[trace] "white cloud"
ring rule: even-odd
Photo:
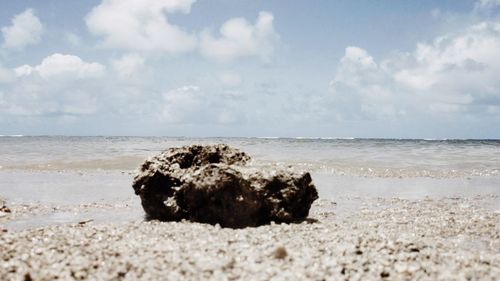
[[[491,101],[500,102],[500,83],[498,76],[500,69],[500,22],[484,22],[472,26],[463,31],[456,34],[451,34],[436,38],[432,44],[419,44],[409,62],[411,66],[395,70],[394,75],[395,80],[404,90],[415,92],[423,103],[437,104],[444,104],[456,106],[458,112],[479,110]],[[441,107],[446,112],[450,112],[449,107]]]
[[[102,76],[104,74],[105,66],[95,62],[90,63],[82,61],[78,56],[58,54],[57,53],[44,58],[40,65],[33,67],[26,64],[15,69],[15,72],[18,77],[23,76],[28,76],[36,74],[45,79],[56,77],[63,77],[73,79],[82,79]]]
[[[103,38],[102,46],[136,52],[155,52],[173,54],[199,50],[203,56],[221,62],[227,62],[242,57],[257,57],[265,62],[269,62],[279,38],[273,27],[274,18],[272,13],[263,11],[259,13],[255,23],[251,24],[245,18],[234,18],[227,21],[220,27],[220,37],[214,36],[207,28],[199,34],[199,40],[195,33],[190,33],[182,28],[169,22],[167,16],[174,13],[183,13],[188,14],[195,0],[104,0],[92,10],[85,18],[89,31],[95,35]]]
[[[117,72],[120,77],[125,78],[129,78],[139,73],[140,70],[144,68],[144,58],[137,54],[128,54],[121,57],[120,59],[112,61],[113,69]]]
[[[365,76],[369,76],[373,71],[378,69],[377,65],[374,61],[373,57],[368,54],[365,50],[354,46],[350,46],[345,49],[345,54],[340,62],[340,66],[337,72],[333,83],[345,83],[351,85],[357,85],[360,78],[366,79]]]
[[[4,38],[3,47],[10,49],[22,49],[28,45],[33,45],[39,43],[41,39],[44,29],[42,24],[32,9],[28,9],[22,13],[15,16],[12,20],[12,25],[0,28]]]
[[[414,52],[391,57],[378,63],[365,50],[355,47],[348,47],[331,84],[333,105],[346,117],[376,118],[388,115],[392,116],[412,112],[416,114],[468,114],[472,115],[496,112],[492,107],[500,106],[500,81],[497,76],[500,71],[500,22],[482,22],[455,33],[451,33],[437,38],[431,43],[419,43]]]
[[[179,12],[184,13],[189,13],[191,6],[196,0],[103,0],[98,6],[94,7],[92,11],[87,15],[86,20],[87,27],[95,35],[103,37],[103,46],[113,48],[141,51],[156,51],[170,53],[180,53],[192,50],[196,47],[196,37],[183,30],[179,27],[168,22],[166,14]]]
[[[390,80],[384,68],[375,63],[374,58],[368,54],[365,50],[358,47],[351,46],[346,48],[344,57],[341,60],[334,79],[331,83],[332,95],[332,106],[338,114],[335,118],[340,119],[360,119],[376,117],[381,117],[398,113],[393,103],[393,94],[390,87]]]
[[[7,85],[1,98],[2,107],[0,107],[0,113],[15,115],[23,115],[27,116],[34,115],[72,115],[91,114],[96,112],[98,105],[98,100],[103,83],[100,79],[104,78],[105,72],[105,67],[99,63],[82,61],[79,57],[71,55],[54,54],[47,57],[37,66],[24,65],[14,69],[16,79]]]
[[[250,57],[255,56],[265,61],[269,61],[272,54],[273,54],[275,45],[279,38],[273,27],[273,22],[274,18],[272,13],[263,11],[259,15],[254,25],[251,24],[246,20],[242,18],[234,18],[227,21],[220,27],[220,37],[216,38],[207,30],[201,33],[201,37],[200,48],[203,55],[209,58],[224,62],[230,61],[240,57]]]

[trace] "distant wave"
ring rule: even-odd
[[[314,140],[354,140],[357,138],[351,137],[292,137],[292,139],[297,139]]]
[[[282,167],[299,172],[310,172],[340,176],[368,177],[389,178],[439,178],[443,179],[450,178],[490,177],[495,177],[500,176],[500,169],[493,167],[469,167],[460,169],[456,169],[449,167],[437,167],[431,164],[427,166],[394,167],[382,166],[366,166],[359,163],[334,163],[283,161],[255,160],[250,164],[256,167],[264,167],[267,169],[272,169],[276,167]]]
[[[247,138],[266,139],[288,139],[307,140],[354,140],[357,138],[351,137],[300,137],[302,136],[294,137],[272,137],[266,136],[264,137],[249,137]]]

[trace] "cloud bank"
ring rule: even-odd
[[[189,32],[179,26],[169,23],[167,15],[177,13],[189,14],[195,0],[104,0],[101,4],[95,7],[87,16],[85,20],[88,28],[91,33],[103,39],[101,43],[103,47],[130,51],[157,52],[168,54],[184,53],[199,50],[204,57],[221,62],[228,62],[241,57],[256,57],[264,61],[269,61],[274,51],[274,47],[279,37],[273,26],[274,17],[272,13],[263,11],[259,13],[256,21],[253,25],[243,18],[233,18],[226,21],[220,28],[220,37],[215,37],[207,28],[198,35],[196,32]]]
[[[400,53],[377,63],[367,51],[358,47],[348,47],[331,83],[332,101],[345,118],[376,118],[409,114],[439,114],[443,115],[458,114],[465,115],[498,114],[500,107],[500,82],[498,75],[500,68],[500,22],[493,21],[478,23],[462,31],[450,33],[436,38],[430,43],[419,43],[412,53]],[[345,112],[341,109],[350,104],[356,107],[350,106]]]
[[[15,79],[9,82],[5,91],[0,97],[0,113],[21,116],[54,115],[84,115],[96,113],[98,106],[97,98],[100,91],[100,80],[105,74],[105,66],[95,62],[86,62],[76,56],[59,54],[56,53],[45,58],[40,64],[35,66],[24,65],[14,69]]]
[[[114,48],[126,50],[145,51],[156,51],[174,54],[186,52],[192,50],[196,47],[196,37],[179,27],[168,22],[166,15],[174,13],[189,13],[192,5],[196,0],[104,0],[89,13],[85,20],[89,31],[95,35],[103,38],[102,45],[108,48]]]

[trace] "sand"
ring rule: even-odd
[[[320,200],[314,203],[309,220],[295,224],[273,224],[254,228],[232,229],[198,223],[145,221],[141,219],[115,222],[84,219],[76,223],[29,228],[20,231],[5,229],[15,219],[9,218],[24,209],[19,206],[11,206],[11,213],[0,216],[0,280],[66,280],[70,279],[91,280],[239,280],[497,280],[500,275],[500,212],[498,195],[481,195],[481,196],[438,199],[405,200],[401,199],[358,199],[362,206],[354,211],[340,214],[341,204],[327,200]],[[94,205],[93,209],[121,208],[131,213],[137,212],[136,207],[127,210],[127,206],[102,206]],[[44,210],[42,206],[33,210]]]

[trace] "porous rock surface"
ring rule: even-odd
[[[266,224],[272,221],[277,222],[291,222],[304,219],[308,216],[311,205],[319,196],[309,173],[296,173],[285,170],[265,171],[247,167],[250,158],[247,154],[223,144],[202,146],[198,145],[186,146],[178,148],[171,148],[145,161],[141,166],[133,182],[134,193],[140,196],[143,207],[149,219],[157,219],[167,221],[178,221],[184,219],[203,223],[218,224],[224,227],[232,227],[236,228]]]

